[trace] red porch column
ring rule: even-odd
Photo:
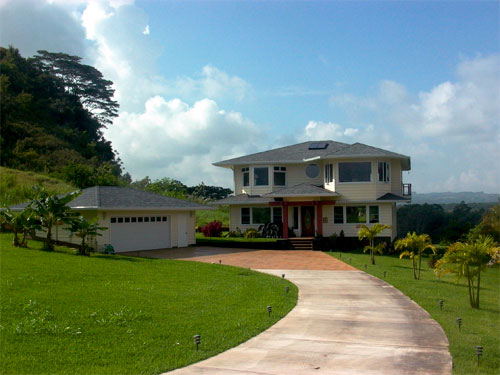
[[[283,238],[286,239],[288,238],[288,206],[283,202],[282,208],[283,222]]]
[[[317,209],[317,233],[318,235],[322,235],[322,203],[321,205],[320,203],[316,205]]]

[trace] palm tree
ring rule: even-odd
[[[36,229],[40,229],[38,224],[33,210],[30,205],[19,212],[13,212],[10,208],[6,208],[4,211],[0,211],[0,222],[4,224],[6,227],[12,231],[14,235],[13,240],[13,246],[18,247],[27,247],[27,240],[26,238],[27,234],[32,233]],[[18,236],[20,234],[22,234],[22,238],[20,240]]]
[[[381,243],[374,247],[374,240],[377,235],[385,229],[390,229],[392,226],[379,224],[377,223],[370,227],[363,224],[358,232],[358,236],[359,240],[368,239],[370,244],[364,248],[363,252],[370,251],[371,264],[375,266],[375,262],[374,253],[377,252],[382,254],[385,243]]]
[[[89,221],[84,216],[80,216],[70,221],[71,226],[67,229],[82,239],[80,246],[78,251],[80,255],[90,255],[90,247],[86,243],[86,238],[89,236],[102,236],[98,231],[107,230],[107,227],[100,227],[97,222],[99,220],[96,218]]]
[[[493,259],[499,259],[495,256],[500,250],[500,248],[491,236],[484,236],[480,235],[476,240],[469,240],[465,243],[457,242],[449,246],[447,251],[443,257],[436,264],[435,273],[440,276],[447,273],[453,273],[457,275],[457,281],[463,276],[467,277],[470,303],[472,308],[479,308],[479,298],[480,290],[481,272],[485,270],[489,262]]]
[[[77,191],[66,195],[62,197],[50,196],[48,194],[43,188],[35,187],[39,197],[33,203],[33,209],[40,221],[40,225],[47,234],[43,248],[43,249],[51,252],[54,248],[52,237],[52,230],[53,226],[66,222],[70,219],[70,207],[67,206],[68,203],[79,195],[82,191]]]
[[[400,259],[408,257],[412,260],[414,279],[420,280],[422,255],[428,248],[436,255],[436,247],[432,243],[432,241],[429,235],[425,234],[418,235],[414,232],[412,233],[407,233],[407,236],[405,238],[397,240],[394,247],[398,250],[406,250],[400,254]]]

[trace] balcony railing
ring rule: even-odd
[[[402,193],[403,197],[411,197],[412,194],[411,189],[411,184],[402,184]]]

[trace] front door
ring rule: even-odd
[[[314,206],[302,206],[301,209],[301,213],[302,237],[312,237],[315,235],[314,218]]]

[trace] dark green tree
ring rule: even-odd
[[[87,240],[89,236],[103,236],[99,232],[107,229],[107,227],[103,227],[99,226],[97,217],[92,220],[87,220],[84,216],[80,216],[75,218],[70,221],[70,227],[66,228],[78,237],[81,238],[81,243],[78,250],[79,255],[90,256],[91,247],[87,244]]]

